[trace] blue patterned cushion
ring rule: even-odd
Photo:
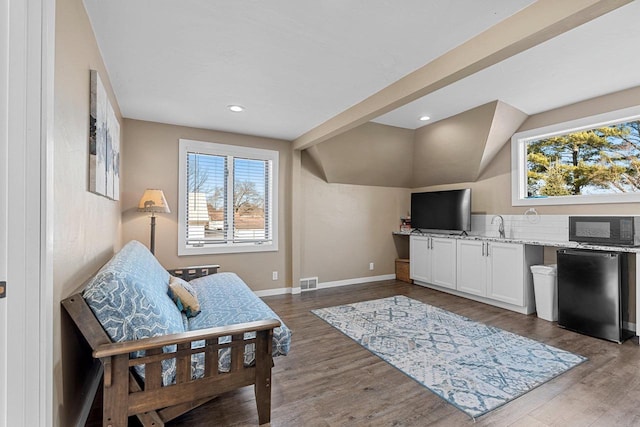
[[[116,342],[126,341],[181,332],[185,331],[181,313],[167,294],[169,279],[169,274],[158,262],[145,246],[136,241],[131,241],[124,246],[96,275],[87,286],[83,295],[86,301],[109,336]],[[175,376],[175,358],[163,362],[163,384],[171,384]],[[144,379],[144,368],[137,365],[136,370]],[[175,351],[175,346],[165,348],[165,352]]]
[[[285,355],[289,352],[291,336],[291,331],[273,311],[234,273],[218,273],[189,281],[197,293],[201,308],[201,314],[188,320],[188,330],[194,330],[261,320],[278,319],[283,324],[279,327],[274,329],[273,340],[273,356]],[[203,352],[193,356],[193,378],[201,377],[204,371]],[[220,372],[228,372],[230,365],[230,352],[228,348],[220,352],[218,368]],[[255,359],[255,345],[246,345],[244,365],[251,365]],[[219,342],[228,342],[231,337],[222,337]],[[255,333],[244,335],[247,339],[255,337]]]

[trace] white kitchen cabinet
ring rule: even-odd
[[[492,301],[497,301],[521,307],[526,307],[527,312],[531,303],[529,289],[531,285],[529,268],[532,260],[525,257],[525,244],[492,241],[470,240],[459,239],[457,243],[457,290],[464,293],[486,298]],[[540,256],[534,259],[539,260]]]
[[[452,289],[456,289],[456,240],[454,239],[425,236],[412,235],[410,238],[410,270],[411,278],[414,280]]]
[[[463,292],[485,297],[487,294],[488,270],[489,266],[485,253],[485,249],[487,242],[475,240],[457,240],[457,253],[458,257],[457,264],[457,289]]]
[[[526,278],[531,274],[528,267],[525,262],[524,249],[524,244],[518,244],[499,242],[487,242],[488,248],[488,254],[487,258],[490,265],[488,269],[489,273],[487,292],[487,296],[492,299],[515,305],[521,306],[525,305],[525,290]]]
[[[456,295],[526,314],[535,312],[535,304],[530,266],[543,263],[543,247],[536,245],[460,237],[436,237],[425,235],[410,235],[410,274],[415,283],[423,286],[432,287]]]
[[[430,237],[426,236],[411,235],[410,238],[410,279],[427,282],[430,281],[431,266],[430,247]]]

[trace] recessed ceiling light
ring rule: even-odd
[[[240,105],[228,105],[227,108],[228,109],[233,112],[243,112],[245,109],[246,108]]]
[[[424,115],[418,118],[420,119],[418,120],[422,121],[426,121],[430,120],[430,116],[426,115]]]

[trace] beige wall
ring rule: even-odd
[[[479,214],[524,214],[528,206],[511,206],[511,144],[509,140],[476,182],[463,182],[458,184],[420,187],[412,191],[426,191],[467,187],[472,188],[472,212]],[[529,117],[518,131],[522,131],[625,108],[638,104],[640,97],[640,87],[631,89],[608,95]],[[638,215],[640,203],[619,203],[612,204],[565,205],[557,206],[535,206],[539,214],[629,214]]]
[[[594,98],[567,106],[531,116],[523,124],[519,130],[519,132],[564,122],[608,112],[636,106],[640,105],[640,86],[633,88]]]
[[[393,259],[404,251],[395,245],[390,233],[398,228],[399,217],[407,214],[410,209],[410,192],[472,187],[472,211],[476,214],[523,214],[528,207],[512,207],[511,202],[511,141],[507,141],[476,181],[421,187],[411,189],[345,184],[329,184],[319,177],[323,175],[304,152],[301,180],[301,277],[317,276],[323,282],[394,273]],[[530,117],[519,130],[541,126],[631,106],[640,98],[640,88],[614,94]],[[619,204],[556,206],[535,206],[539,214],[638,214],[638,203]],[[326,159],[353,159],[348,143],[332,146],[332,154]],[[368,164],[372,156],[368,151],[362,149],[357,157],[358,163]],[[458,160],[449,167],[464,176],[465,164]],[[446,120],[435,124],[444,131],[450,127]],[[417,153],[414,161],[429,158],[426,153]],[[416,144],[420,138],[426,128],[416,131]],[[374,262],[376,267],[372,273],[368,269],[369,262]],[[326,171],[329,166],[325,163],[322,168]],[[479,138],[486,138],[486,131]],[[420,167],[414,162],[414,170]],[[322,149],[322,143],[317,148]]]
[[[412,182],[412,172],[414,137],[414,131],[406,129],[369,122],[315,146],[315,160],[320,163],[328,182],[391,187],[410,187]]]
[[[136,211],[137,203],[145,188],[161,188],[165,193],[172,212],[166,215],[158,215],[156,230],[156,257],[167,267],[216,263],[221,265],[221,270],[237,272],[255,291],[288,287],[292,285],[293,259],[299,259],[301,277],[318,276],[321,282],[394,274],[394,259],[398,256],[391,232],[399,228],[399,218],[408,214],[409,189],[343,184],[329,184],[317,176],[313,164],[304,152],[299,184],[300,212],[298,219],[300,238],[300,254],[292,254],[292,153],[291,142],[134,120],[125,119],[122,171],[125,179],[122,191],[122,242],[135,239],[149,245],[149,215]],[[202,256],[177,256],[178,142],[180,138],[278,150],[280,154],[279,251],[243,254],[226,254]],[[278,281],[272,281],[272,271],[279,271]],[[369,271],[369,262],[374,262],[375,270]]]
[[[120,203],[88,192],[88,144],[90,84],[90,69],[97,69],[109,94],[116,113],[120,117],[119,111],[82,0],[57,0],[56,7],[55,102],[54,109],[54,254],[53,263],[54,285],[54,361],[54,425],[70,425],[73,404],[77,402],[79,378],[76,374],[86,360],[81,358],[69,329],[69,321],[60,313],[60,300],[68,296],[96,271],[120,246]]]
[[[301,176],[302,199],[301,204],[301,277],[318,277],[320,282],[326,282],[390,274],[394,273],[397,254],[392,232],[399,229],[400,216],[407,216],[410,190],[401,188],[340,184],[330,184],[320,178],[304,152]],[[374,262],[375,267],[373,271],[369,270],[369,262]]]
[[[125,177],[122,193],[122,229],[123,243],[135,239],[149,246],[150,226],[149,215],[137,211],[137,204],[146,188],[158,188],[164,191],[171,213],[157,215],[155,255],[166,268],[174,268],[192,265],[221,264],[221,271],[231,271],[237,273],[254,291],[287,287],[291,284],[290,216],[291,206],[291,143],[286,141],[134,120],[124,119],[124,133],[125,144],[122,153],[122,170]],[[235,254],[177,256],[178,219],[178,145],[181,138],[203,141],[276,150],[280,153],[279,162],[279,195],[278,216],[279,250],[275,252],[263,252]],[[278,271],[278,281],[272,281],[272,271]]]
[[[413,186],[439,184],[474,180],[477,176],[480,166],[496,109],[497,102],[492,102],[457,115],[417,129],[415,134],[413,172]]]

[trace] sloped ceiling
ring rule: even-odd
[[[495,101],[416,130],[414,150],[413,186],[417,187],[464,182],[475,182],[498,152],[526,119],[527,115],[501,101]]]
[[[370,122],[330,139],[307,150],[328,182],[380,186],[412,188],[443,184],[476,181],[504,145],[527,118],[526,114],[500,101],[494,101],[444,120],[425,126],[414,131]]]
[[[475,179],[478,179],[506,143],[508,143],[513,135],[520,127],[528,117],[525,113],[501,101],[497,101],[495,112],[483,154],[480,162],[478,171]]]
[[[601,44],[601,36],[618,27],[620,21],[609,21],[609,26],[602,32],[593,32],[593,28],[584,24],[621,6],[629,1],[571,1],[563,2],[538,0],[526,8],[444,54],[302,135],[294,141],[294,149],[304,149],[332,138],[340,134],[422,98],[429,98],[439,92],[447,92],[448,96],[440,97],[440,103],[444,105],[467,105],[456,111],[464,111],[492,100],[504,98],[485,91],[485,87],[494,86],[495,81],[500,86],[511,87],[520,93],[527,93],[527,99],[548,101],[564,92],[565,88],[573,85],[587,68],[588,58],[599,57],[594,47]],[[539,70],[538,75],[514,85],[513,81],[519,81],[520,72],[504,72],[500,65],[517,59],[554,44],[556,40],[574,35],[573,29],[594,39],[585,45],[589,50],[577,61],[566,63],[564,59],[566,51],[575,48],[570,44],[560,43],[561,48],[545,61],[531,62],[525,60],[526,68],[534,67]],[[616,81],[628,75],[638,78],[637,67],[628,68],[626,59],[621,67],[614,70],[616,78],[608,79],[602,78],[602,73],[582,81],[587,82]],[[476,80],[471,90],[453,90],[478,75],[488,73],[493,77],[488,80]],[[487,101],[470,105],[463,100],[477,93],[489,94]],[[440,110],[439,104],[421,104],[427,110],[413,116],[414,123],[421,114],[444,118],[433,114],[429,110]],[[524,109],[522,99],[510,95],[510,103],[529,114],[536,114],[535,110]],[[623,33],[615,33],[621,35],[607,45],[611,47],[627,41]],[[592,88],[594,84],[589,83],[578,88],[584,100],[589,98],[585,88]],[[637,36],[629,35],[634,45],[621,53],[622,57],[630,56],[624,52],[634,51],[637,42]],[[547,76],[554,84],[538,84],[540,76]],[[563,64],[568,67],[559,73],[554,64]],[[558,107],[569,104],[564,97]],[[634,23],[629,23],[630,28],[639,27]],[[609,58],[607,51],[601,54]]]
[[[306,150],[319,168],[324,174],[326,181],[330,183],[339,183],[407,188],[412,186],[412,162],[414,138],[414,131],[407,129],[369,122]]]

